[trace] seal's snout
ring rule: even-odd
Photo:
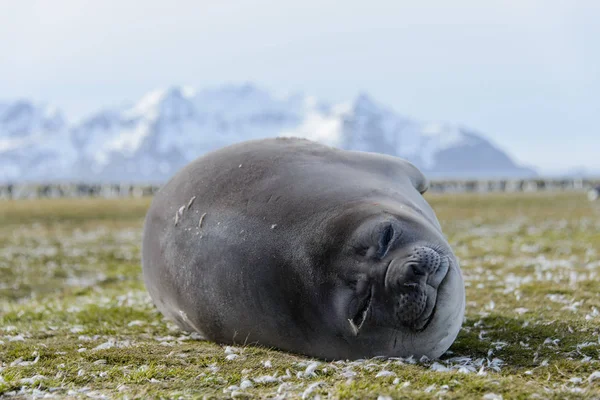
[[[437,290],[447,273],[449,266],[449,259],[442,256],[432,248],[421,246],[412,249],[408,256],[395,258],[391,263],[386,274],[384,284],[389,297],[393,299],[393,314],[397,323],[417,329],[422,329],[433,314],[437,295]]]
[[[443,263],[440,254],[434,250],[428,247],[417,247],[411,251],[410,256],[396,259],[391,263],[385,279],[385,285],[388,290],[403,292],[416,285],[428,283],[436,288],[439,284],[436,278],[438,271]]]

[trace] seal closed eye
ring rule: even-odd
[[[393,240],[396,234],[394,228],[392,224],[389,224],[384,227],[383,231],[380,236],[378,256],[379,258],[383,258],[387,254],[389,250]]]
[[[207,339],[224,344],[252,343],[324,359],[353,359],[377,356],[427,356],[434,359],[446,351],[458,335],[464,312],[464,286],[459,265],[441,230],[435,214],[422,196],[429,183],[415,166],[399,158],[370,153],[339,150],[306,140],[277,138],[245,142],[223,148],[200,157],[179,171],[155,196],[145,219],[142,248],[142,264],[145,284],[154,303],[161,312],[185,330],[197,332]]]

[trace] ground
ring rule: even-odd
[[[440,360],[380,359],[329,363],[258,347],[231,348],[202,341],[180,331],[157,312],[144,289],[140,264],[141,227],[150,199],[106,200],[29,200],[0,202],[0,397],[121,398],[274,398],[454,398],[503,399],[514,398],[600,398],[600,279],[600,205],[589,202],[584,194],[429,195],[425,197],[430,201],[460,261],[466,284],[467,307],[463,327],[454,345]]]

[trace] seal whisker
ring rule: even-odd
[[[244,341],[243,346],[246,346],[247,344],[248,339],[250,335],[250,333],[248,333]]]
[[[357,336],[359,332],[359,329],[353,321],[352,319],[347,319],[349,323],[351,329],[354,336]]]

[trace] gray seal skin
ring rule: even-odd
[[[455,340],[462,323],[465,304],[464,285],[459,265],[442,232],[435,214],[422,195],[428,188],[428,181],[417,168],[400,158],[371,153],[340,150],[302,139],[278,138],[243,142],[208,153],[185,166],[156,195],[147,214],[143,231],[142,261],[145,284],[157,308],[184,330],[198,333],[207,340],[232,345],[255,344],[328,360],[367,358],[381,356],[438,358]]]

